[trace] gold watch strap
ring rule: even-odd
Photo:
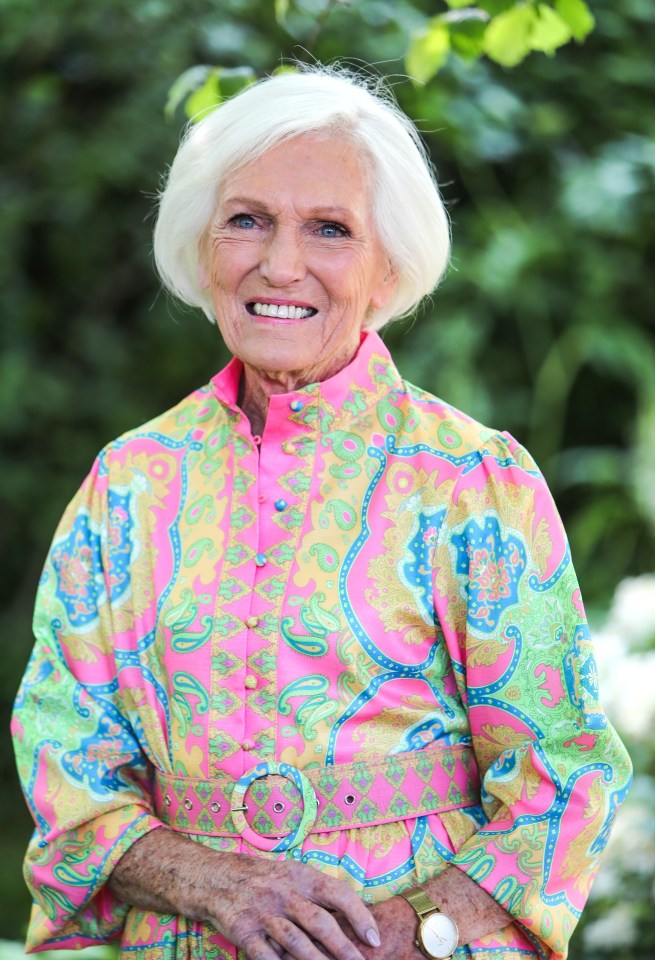
[[[421,919],[427,914],[435,912],[441,912],[439,908],[421,888],[416,888],[411,890],[405,891],[400,894],[403,898],[407,900]]]

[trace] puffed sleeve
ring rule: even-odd
[[[476,462],[471,460],[455,487],[450,514],[441,531],[436,568],[435,603],[453,663],[460,695],[468,711],[473,745],[482,777],[482,805],[489,822],[460,848],[452,862],[490,893],[552,958],[565,957],[569,939],[584,904],[618,808],[627,793],[632,769],[626,750],[604,714],[598,699],[598,678],[585,615],[564,529],[545,481],[527,452],[509,435],[492,436]]]
[[[36,643],[16,700],[12,726],[20,778],[36,827],[25,861],[25,874],[34,902],[26,949],[36,950],[54,946],[85,946],[108,941],[120,934],[128,908],[104,886],[118,860],[139,837],[162,824],[152,815],[149,797],[150,764],[143,747],[143,730],[128,719],[124,693],[117,680],[115,634],[129,604],[131,551],[129,493],[110,494],[101,458],[67,510],[58,529],[40,581],[34,623]]]

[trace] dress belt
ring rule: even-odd
[[[237,780],[226,775],[206,780],[175,776],[156,771],[153,790],[155,814],[168,826],[178,831],[209,836],[240,836],[259,849],[281,851],[300,844],[308,834],[382,824],[473,805],[480,803],[480,780],[472,748],[466,745],[446,746],[432,745],[423,749],[329,766],[313,767],[303,771],[287,763],[261,762]]]

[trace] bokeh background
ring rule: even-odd
[[[650,0],[596,0],[596,28],[583,45],[570,43],[551,57],[535,53],[511,71],[483,58],[467,62],[455,56],[424,86],[408,81],[404,57],[413,34],[446,4],[427,0],[213,0],[0,0],[0,109],[3,115],[0,184],[0,434],[0,598],[0,690],[4,729],[31,643],[31,609],[40,568],[59,517],[103,444],[172,405],[215,373],[227,359],[217,332],[200,313],[174,304],[160,292],[151,265],[152,202],[185,120],[182,106],[165,118],[168,91],[179,74],[198,63],[268,72],[291,57],[369,63],[391,79],[397,98],[422,131],[437,169],[454,228],[454,264],[440,291],[414,320],[395,323],[384,335],[404,376],[489,424],[510,431],[532,450],[551,485],[567,528],[596,640],[603,700],[633,753],[637,778],[571,950],[574,960],[655,956],[655,284],[655,134],[653,33],[655,6]],[[0,743],[0,958],[18,957],[29,908],[20,861],[31,829],[16,780],[7,734]]]

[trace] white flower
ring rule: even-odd
[[[652,812],[655,807],[655,781],[650,777],[643,775],[635,778],[634,784],[618,817],[602,861],[600,870],[591,892],[591,899],[599,899],[609,896],[615,896],[622,876],[628,874],[637,874],[644,882],[644,889],[648,889],[647,882],[649,878],[655,879],[655,823]]]
[[[620,947],[629,946],[635,943],[637,936],[636,924],[629,903],[619,903],[604,916],[588,925],[584,931],[585,946],[590,950],[610,952]]]
[[[598,658],[601,700],[610,719],[621,732],[636,740],[649,738],[655,722],[655,698],[652,693],[655,683],[655,650],[642,650],[655,635],[655,575],[648,574],[622,581],[617,588],[606,624],[599,630],[594,632],[594,641]]]
[[[638,577],[625,579],[617,587],[610,612],[607,626],[615,632],[623,636],[628,646],[633,649],[645,647],[651,641],[655,639],[655,574],[645,574]]]

